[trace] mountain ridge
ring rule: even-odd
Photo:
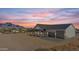
[[[12,23],[6,22],[8,23],[0,23],[0,28],[25,28],[25,27],[18,25]]]

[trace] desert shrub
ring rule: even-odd
[[[76,46],[79,48],[79,45]]]

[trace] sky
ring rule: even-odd
[[[0,23],[11,22],[12,23],[26,27],[30,27],[29,28],[33,27],[37,24],[60,24],[73,23],[76,28],[79,28],[79,8],[0,8]]]

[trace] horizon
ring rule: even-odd
[[[10,23],[15,25],[19,25],[17,24],[15,24],[10,22],[6,22],[4,23],[0,23],[1,24],[5,24]],[[44,25],[61,25],[59,24],[41,24]],[[72,24],[75,28],[75,29],[79,29],[79,28],[77,28],[75,27],[73,23],[65,23],[68,24]],[[22,27],[27,28],[33,28],[37,25],[39,24],[37,24],[33,27],[26,27],[22,26]],[[20,24],[19,26],[21,26]]]
[[[64,24],[73,23],[76,28],[79,28],[79,8],[0,8],[0,23],[2,23],[11,22],[11,23],[19,25],[25,27],[32,28],[37,24]]]

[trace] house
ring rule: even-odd
[[[72,38],[76,36],[75,27],[71,24],[63,24],[51,25],[39,24],[38,24],[33,28],[38,30],[41,31],[45,31],[49,34],[46,34],[50,37],[59,38],[65,39]]]
[[[76,29],[76,33],[79,33],[79,29]]]
[[[12,33],[10,32],[16,33],[21,32],[25,32],[26,28],[25,28],[22,26],[14,24],[8,22],[6,23],[0,23],[0,32],[5,33]]]

